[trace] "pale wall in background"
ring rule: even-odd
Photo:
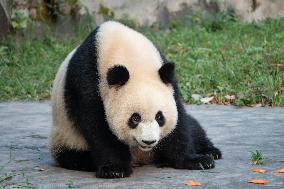
[[[103,21],[103,15],[97,14],[99,11],[101,6],[106,7],[113,12],[116,18],[122,18],[126,16],[131,19],[135,21],[141,25],[151,25],[151,24],[169,19],[170,16],[176,14],[176,13],[185,9],[191,10],[198,9],[202,11],[206,11],[223,10],[233,10],[240,19],[246,22],[258,21],[263,20],[270,17],[280,17],[284,16],[284,0],[152,0],[97,0],[95,1],[91,0],[80,0],[88,9],[90,13],[94,15],[95,20],[99,23]]]

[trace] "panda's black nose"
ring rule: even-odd
[[[150,145],[156,142],[156,140],[148,140],[150,141],[146,140],[142,140],[142,142],[148,145]]]

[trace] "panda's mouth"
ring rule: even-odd
[[[138,142],[136,138],[133,139],[135,140],[137,144],[139,149],[143,151],[149,151],[153,149],[153,146],[148,146],[142,145]]]
[[[152,150],[153,147],[145,146],[143,146],[139,144],[138,147],[140,150],[144,151],[148,151]]]

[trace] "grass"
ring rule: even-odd
[[[67,188],[71,188],[75,189],[76,187],[76,189],[80,187],[78,186],[76,186],[72,180],[68,180],[65,184],[66,184]]]
[[[23,173],[17,172],[19,173],[13,173],[7,174],[3,176],[0,176],[0,188],[27,188],[31,189],[35,188],[32,183],[30,183],[28,179],[25,174],[25,173],[21,172]]]
[[[0,83],[0,101],[23,100],[38,100],[49,99],[53,81],[57,70],[60,64],[71,50],[81,43],[84,38],[88,33],[86,30],[85,33],[79,32],[74,37],[62,40],[58,40],[55,35],[51,32],[42,39],[34,38],[27,33],[22,38],[18,39],[11,38],[2,44],[2,51],[0,50],[0,76],[1,74]]]
[[[183,23],[173,22],[169,30],[150,28],[138,28],[158,46],[168,59],[176,63],[177,76],[182,97],[186,103],[201,103],[192,98],[191,94],[198,94],[202,96],[214,96],[214,103],[223,104],[227,103],[226,95],[235,95],[235,99],[228,103],[243,106],[253,106],[257,104],[273,106],[284,106],[284,36],[284,19],[276,20],[269,20],[265,22],[256,24],[243,24],[226,15],[221,14],[209,19],[198,16],[191,16]],[[80,31],[74,37],[58,40],[52,32],[42,39],[36,39],[26,34],[19,40],[11,39],[0,43],[0,101],[21,100],[38,100],[49,99],[53,80],[60,63],[64,60],[65,56],[83,40],[92,29],[88,27]]]
[[[253,164],[258,165],[262,165],[264,162],[264,158],[261,152],[257,150],[254,152],[255,151],[251,152],[251,157],[250,159]]]

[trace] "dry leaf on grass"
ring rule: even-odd
[[[214,100],[214,96],[210,96],[212,97],[205,97],[200,99],[200,100],[203,104],[207,104],[212,103],[210,102]]]
[[[235,100],[236,98],[236,96],[234,95],[226,95],[224,101],[223,99],[223,104],[228,105],[232,104]]]
[[[186,183],[188,186],[201,186],[201,183],[200,182],[196,182],[192,180],[187,180]]]
[[[281,169],[280,169],[272,171],[273,174],[277,174],[284,173],[284,168],[283,168]]]
[[[259,169],[255,168],[255,169],[250,170],[255,173],[265,173],[267,171],[263,169]]]
[[[282,64],[272,64],[272,66],[282,71],[284,71],[284,65]]]
[[[256,104],[252,107],[259,108],[257,107],[262,107],[263,106],[260,102],[259,104]]]
[[[264,185],[268,183],[268,181],[260,179],[252,179],[248,181],[248,183],[257,184],[263,184]]]
[[[236,98],[236,96],[234,95],[227,95],[226,94],[225,99],[230,100],[235,100]]]

